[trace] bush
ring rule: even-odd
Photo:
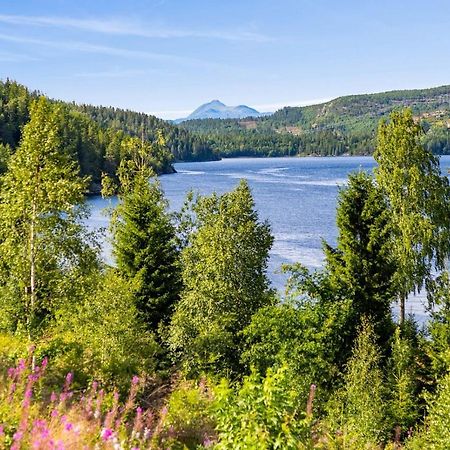
[[[122,390],[126,387],[129,379],[135,374],[143,376],[154,371],[156,364],[155,359],[158,352],[158,347],[154,340],[152,333],[148,332],[139,317],[133,302],[132,288],[129,283],[120,278],[114,271],[109,271],[99,279],[97,291],[90,295],[72,310],[61,312],[55,326],[50,332],[51,337],[37,348],[39,353],[51,357],[53,362],[52,373],[56,375],[74,371],[77,380],[82,386],[93,379],[106,385],[115,386]]]
[[[269,369],[264,379],[254,371],[250,376],[244,378],[243,385],[234,389],[225,379],[216,389],[215,418],[217,422],[218,442],[214,448],[218,450],[225,449],[257,449],[261,450],[281,448],[287,450],[291,449],[308,448],[311,442],[310,435],[310,418],[306,413],[306,399],[299,397],[297,390],[292,386],[292,375],[287,368],[281,368],[276,371]]]

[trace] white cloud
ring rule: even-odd
[[[132,50],[123,48],[100,45],[77,41],[52,41],[8,35],[0,33],[0,40],[22,44],[27,44],[58,49],[66,51],[75,51],[87,53],[101,54],[128,58],[172,62],[181,64],[198,66],[206,68],[215,68],[223,69],[224,65],[220,64],[188,57],[137,50]],[[227,66],[228,70],[231,67]]]
[[[69,28],[99,33],[134,36],[148,38],[159,38],[163,39],[178,38],[195,38],[216,39],[230,41],[266,42],[272,40],[271,38],[262,34],[246,30],[196,30],[180,29],[168,26],[148,23],[144,24],[140,22],[126,22],[123,18],[119,19],[82,19],[66,17],[9,15],[0,14],[0,22],[15,25]]]

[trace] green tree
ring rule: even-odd
[[[425,420],[425,427],[408,442],[406,448],[412,450],[420,450],[424,449],[437,450],[447,450],[450,446],[450,436],[449,432],[450,426],[450,374],[446,374],[440,381],[438,387],[437,392],[433,397],[429,398],[428,410],[428,414]]]
[[[241,181],[235,190],[222,196],[200,197],[193,206],[195,217],[195,224],[187,245],[182,252],[183,281],[184,287],[171,324],[170,340],[172,349],[182,360],[186,369],[203,369],[232,370],[238,368],[242,344],[241,332],[249,323],[253,314],[260,308],[271,303],[273,298],[266,272],[269,250],[273,241],[268,224],[259,222],[249,187],[245,181]]]
[[[404,323],[406,298],[411,291],[419,289],[431,279],[433,267],[437,270],[443,269],[450,249],[449,237],[450,233],[450,191],[448,179],[440,174],[439,160],[421,145],[420,140],[423,133],[421,126],[415,122],[410,109],[402,112],[393,112],[390,116],[390,120],[381,122],[378,131],[378,142],[374,156],[378,166],[375,171],[375,180],[387,198],[392,235],[389,243],[392,255],[397,267],[395,279],[399,291],[400,313],[400,323]]]
[[[175,231],[170,215],[167,211],[168,206],[158,181],[150,179],[155,175],[152,169],[155,146],[135,139],[129,142],[128,155],[121,163],[118,171],[119,183],[119,203],[112,216],[113,251],[119,272],[128,280],[133,280],[135,303],[149,329],[156,330],[161,322],[168,323],[174,306],[178,299],[181,286],[181,279],[179,265],[179,255]],[[160,135],[161,147],[165,143]]]
[[[1,178],[0,207],[0,279],[2,306],[2,325],[14,330],[21,329],[27,332],[29,339],[33,340],[38,330],[42,328],[64,301],[74,301],[76,289],[82,289],[81,282],[83,275],[89,272],[96,263],[97,254],[80,221],[83,216],[83,208],[76,206],[82,203],[88,180],[80,177],[78,167],[64,147],[64,121],[60,118],[64,113],[60,106],[55,106],[43,97],[32,103],[30,122],[25,126],[20,146],[10,159],[7,173]]]
[[[406,334],[404,329],[402,334],[401,329],[397,327],[392,344],[392,352],[388,362],[387,372],[388,376],[389,394],[390,398],[389,403],[389,410],[393,428],[397,427],[405,433],[408,429],[414,425],[420,414],[418,396],[419,392],[416,354],[417,344],[415,336],[411,337]],[[413,335],[416,333],[413,327],[409,327],[411,330]]]
[[[344,377],[344,385],[337,393],[330,409],[330,419],[336,429],[340,430],[346,442],[352,443],[348,448],[374,448],[386,439],[386,403],[384,399],[383,373],[380,368],[380,350],[375,341],[376,337],[371,326],[367,321],[363,321]]]
[[[329,280],[333,289],[340,298],[345,298],[351,301],[351,315],[347,323],[348,345],[350,350],[363,316],[369,318],[378,337],[386,344],[393,330],[390,305],[395,296],[395,287],[393,282],[396,266],[390,255],[390,238],[389,217],[385,201],[380,191],[375,185],[372,177],[364,171],[350,174],[347,187],[341,190],[338,197],[337,218],[338,236],[336,249],[324,243],[326,270],[329,274]]]

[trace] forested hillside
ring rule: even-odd
[[[80,177],[72,147],[66,145],[67,110],[43,97],[30,104],[30,117],[22,131],[22,139],[0,178],[0,449],[240,450],[417,450],[450,448],[450,282],[447,263],[450,256],[450,187],[448,177],[442,176],[438,158],[419,144],[423,132],[409,110],[392,113],[388,122],[380,124],[374,157],[378,165],[374,173],[353,172],[338,194],[336,217],[337,235],[335,246],[324,242],[324,268],[312,272],[299,261],[281,269],[289,275],[284,295],[271,289],[266,266],[274,240],[269,222],[260,219],[250,187],[244,179],[229,193],[193,196],[189,193],[181,210],[171,213],[158,179],[153,176],[153,144],[138,139],[118,168],[118,204],[111,212],[111,243],[116,265],[109,266],[102,262],[97,236],[86,228],[83,201],[87,180]],[[408,295],[426,284],[430,318],[422,330],[407,312]],[[398,318],[393,315],[393,305],[400,304]]]
[[[255,118],[248,118],[241,120],[217,120],[213,119],[186,121],[180,125],[184,128],[207,138],[208,142],[218,151],[225,155],[289,155],[298,154],[309,155],[371,154],[375,147],[375,137],[378,121],[396,109],[407,107],[411,108],[416,119],[419,120],[427,133],[423,138],[424,146],[437,154],[450,154],[449,136],[450,118],[450,85],[430,89],[393,91],[382,93],[341,97],[322,104],[302,107],[286,107],[267,117]]]
[[[127,157],[130,147],[136,146],[140,140],[155,144],[152,148],[153,155],[152,166],[156,173],[167,173],[173,171],[172,164],[173,160],[194,160],[215,159],[210,147],[202,139],[152,116],[140,113],[112,108],[98,107],[53,101],[61,110],[60,120],[64,121],[63,144],[79,162],[81,175],[89,175],[91,180],[90,191],[98,192],[102,173],[114,175],[122,159]],[[6,161],[20,143],[23,127],[30,119],[30,106],[33,100],[42,95],[38,92],[30,91],[24,86],[12,81],[0,82],[0,170],[4,170]],[[164,135],[164,143],[157,144],[159,134]]]

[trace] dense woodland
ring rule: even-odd
[[[202,196],[190,192],[182,209],[171,214],[155,174],[155,155],[166,152],[168,139],[160,132],[155,140],[127,137],[127,154],[117,161],[117,170],[102,178],[104,195],[118,192],[119,205],[110,212],[114,266],[107,266],[100,256],[99,237],[85,229],[86,207],[83,202],[90,180],[70,137],[74,120],[85,120],[95,132],[104,129],[83,115],[44,97],[15,96],[17,116],[28,117],[22,129],[10,128],[12,152],[4,145],[0,183],[0,447],[7,448],[203,449],[448,449],[450,445],[450,281],[446,267],[450,251],[450,186],[447,178],[441,176],[438,158],[422,145],[424,131],[409,110],[394,113],[379,125],[375,158],[378,164],[375,173],[354,172],[339,195],[337,210],[338,238],[336,248],[324,242],[324,269],[312,273],[300,262],[282,268],[290,275],[285,294],[274,292],[267,276],[267,264],[273,240],[270,224],[259,219],[248,183],[243,179],[232,192]],[[427,287],[431,318],[423,330],[404,312],[409,293]],[[392,306],[399,305],[399,317],[393,317]]]
[[[142,140],[152,143],[157,142],[160,135],[164,136],[165,146],[153,146],[152,168],[157,173],[169,173],[173,171],[172,162],[176,160],[205,160],[217,158],[201,138],[195,137],[188,132],[175,127],[156,117],[115,108],[97,107],[89,105],[77,105],[57,101],[61,114],[61,119],[64,123],[64,145],[78,160],[81,174],[91,177],[90,190],[98,193],[102,174],[115,175],[122,159],[129,156],[129,149]],[[0,170],[4,169],[4,161],[8,154],[13,153],[20,142],[23,128],[30,118],[30,107],[33,101],[40,96],[40,92],[31,92],[25,87],[13,81],[0,82]]]
[[[396,109],[409,107],[427,132],[422,139],[424,146],[436,154],[450,154],[450,85],[431,89],[394,91],[383,93],[341,97],[322,104],[302,107],[286,107],[269,116],[257,118],[235,119],[210,119],[194,120],[183,122],[180,126],[205,138],[212,147],[223,155],[236,156],[270,156],[315,155],[372,154],[375,148],[378,121]]]

